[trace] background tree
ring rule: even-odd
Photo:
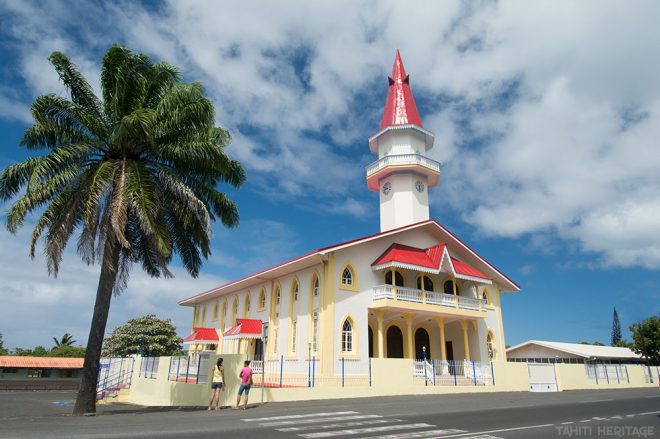
[[[55,347],[68,346],[73,346],[73,344],[77,342],[74,340],[72,335],[68,333],[65,333],[61,338],[59,341],[56,337],[52,337],[55,344]]]
[[[17,348],[14,350],[13,355],[18,356],[31,356],[44,357],[48,356],[49,352],[45,347],[41,346],[37,346],[33,349],[25,348]]]
[[[218,217],[225,226],[237,226],[239,217],[235,204],[216,187],[223,182],[238,187],[244,182],[245,174],[240,164],[228,158],[224,148],[230,141],[229,132],[215,126],[214,108],[199,83],[182,83],[178,69],[164,62],[154,63],[145,55],[136,54],[121,46],[112,46],[103,57],[100,82],[102,99],[98,98],[77,67],[62,53],[54,52],[49,58],[71,99],[51,94],[37,97],[30,108],[35,124],[25,130],[20,145],[31,151],[29,158],[5,169],[0,176],[0,200],[7,201],[19,196],[8,212],[6,228],[13,233],[22,226],[27,215],[35,210],[41,213],[32,235],[30,254],[34,258],[36,245],[43,234],[49,274],[57,275],[63,252],[71,236],[78,231],[77,250],[86,264],[100,262],[101,267],[79,391],[73,411],[76,416],[95,411],[97,378],[102,344],[112,296],[126,288],[131,265],[138,262],[150,276],[172,277],[168,267],[175,253],[191,276],[197,276],[203,260],[210,255],[211,221]],[[35,155],[38,150],[46,150],[45,155]]]
[[[72,346],[60,345],[62,346],[55,347],[48,352],[48,357],[62,357],[81,358],[85,356],[85,349],[80,346]]]
[[[126,324],[115,328],[109,337],[104,341],[103,350],[103,356],[126,356],[137,354],[156,356],[168,356],[180,354],[183,340],[176,334],[176,329],[172,324],[170,319],[162,320],[152,313],[144,316],[128,320]]]
[[[580,344],[588,345],[603,346],[605,345],[601,342],[597,341],[591,342],[585,341],[581,341]]]
[[[613,319],[611,337],[611,346],[618,346],[618,343],[622,340],[621,333],[621,329],[618,314],[615,307],[614,309],[613,314]]]
[[[0,335],[0,355],[8,355],[8,351],[4,348],[3,334],[1,332]]]
[[[660,365],[660,316],[652,316],[645,320],[632,325],[629,328],[632,336],[633,342],[631,349],[648,360],[650,365]]]

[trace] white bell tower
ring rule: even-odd
[[[406,73],[399,52],[397,51],[392,73],[389,78],[389,86],[384,113],[379,132],[369,139],[370,152],[378,155],[378,160],[367,166],[367,184],[369,189],[380,193],[380,218],[381,232],[393,229],[429,219],[429,208],[428,189],[439,184],[440,174],[440,163],[426,157],[426,152],[433,147],[434,137],[433,133],[423,129],[409,84],[409,77]]]

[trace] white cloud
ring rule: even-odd
[[[66,251],[58,278],[49,278],[43,257],[40,253],[32,261],[28,256],[28,246],[31,230],[28,224],[14,236],[0,229],[0,291],[2,295],[2,305],[0,309],[0,330],[3,334],[5,347],[12,348],[18,347],[29,348],[39,345],[52,347],[52,336],[59,337],[66,332],[70,332],[79,343],[85,343],[88,335],[97,286],[99,266],[86,266],[72,248]],[[211,288],[226,282],[222,277],[204,274],[193,280],[181,267],[173,267],[174,279],[153,279],[143,272],[139,266],[134,266],[127,289],[119,296],[113,297],[106,331],[107,335],[114,327],[125,323],[127,319],[153,312],[162,318],[171,318],[181,336],[189,334],[191,318],[190,309],[177,306],[177,300]]]
[[[604,265],[659,267],[660,237],[651,229],[660,209],[657,142],[660,113],[660,35],[656,22],[658,2],[445,2],[430,6],[428,2],[326,2],[230,3],[174,1],[153,11],[128,2],[116,6],[80,5],[78,9],[92,20],[81,20],[75,39],[61,25],[73,9],[51,1],[45,13],[36,13],[33,6],[9,1],[3,6],[14,17],[8,30],[17,40],[23,77],[32,91],[54,90],[55,84],[43,61],[52,48],[67,50],[91,78],[97,77],[99,51],[116,40],[181,66],[189,79],[203,81],[217,106],[219,123],[230,128],[235,138],[231,152],[247,166],[251,183],[267,197],[281,197],[303,207],[324,204],[326,211],[363,218],[369,206],[352,189],[363,184],[367,137],[376,131],[385,94],[385,74],[389,72],[395,48],[401,49],[417,99],[442,96],[445,105],[421,116],[426,126],[436,131],[437,141],[431,156],[445,163],[441,190],[435,190],[434,207],[448,202],[483,234],[512,237],[552,234],[579,245],[582,250],[600,255]],[[377,95],[369,94],[375,80],[383,84]]]

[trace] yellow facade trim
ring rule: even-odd
[[[339,284],[339,289],[343,290],[356,292],[360,291],[359,286],[358,274],[354,267],[350,262],[346,262],[339,272],[339,279],[338,286]],[[344,278],[343,273],[348,269],[351,274],[351,284],[344,283]]]
[[[495,291],[494,293],[495,299],[495,304],[497,315],[497,319],[500,332],[500,338],[499,343],[501,355],[500,358],[501,361],[507,361],[506,355],[505,342],[505,338],[503,326],[501,306],[501,291],[500,293],[499,288],[495,283],[494,287]]]
[[[313,332],[314,306],[315,302],[320,302],[321,290],[322,290],[321,286],[320,277],[318,271],[314,269],[311,276],[310,281],[309,295],[308,306],[308,323],[307,327],[308,341],[312,346],[312,355],[318,354],[319,344],[318,338],[315,345],[313,341],[314,336]],[[318,284],[318,300],[319,301],[315,300],[314,293],[315,288]],[[317,330],[321,329],[317,325]],[[320,325],[320,322],[316,323]]]
[[[244,303],[243,317],[247,319],[251,306],[251,293],[249,289],[248,288],[245,298]]]
[[[204,327],[205,327],[206,323],[206,314],[207,306],[205,303],[202,307],[201,326]]]
[[[213,321],[217,321],[218,317],[219,307],[219,301],[216,300],[214,304],[213,311]]]
[[[327,260],[323,262],[323,278],[321,296],[320,319],[321,323],[320,332],[320,355],[321,359],[320,363],[322,376],[334,375],[334,362],[333,353],[334,345],[333,341],[334,327],[334,288],[335,270],[334,265],[335,255],[334,251],[327,254]]]

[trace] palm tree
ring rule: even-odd
[[[76,340],[74,340],[72,335],[68,333],[65,333],[61,338],[59,341],[56,337],[53,337],[54,343],[55,343],[55,347],[72,346],[76,343]]]
[[[228,157],[224,149],[230,140],[228,131],[215,126],[214,108],[199,83],[183,83],[177,69],[164,62],[154,63],[146,56],[115,45],[103,57],[100,82],[102,99],[98,98],[77,67],[62,53],[54,52],[49,59],[69,93],[70,99],[51,94],[37,97],[31,108],[35,124],[24,131],[20,144],[31,151],[46,150],[46,155],[35,156],[6,168],[0,176],[0,198],[6,202],[25,189],[8,211],[7,227],[13,234],[23,224],[27,214],[34,211],[41,213],[33,231],[30,254],[34,258],[36,242],[44,234],[45,252],[49,274],[56,276],[65,246],[73,234],[77,233],[77,251],[86,263],[100,262],[101,267],[80,387],[73,412],[78,415],[95,411],[96,387],[101,349],[112,295],[120,293],[126,286],[131,265],[138,262],[150,276],[172,277],[167,267],[176,252],[187,272],[197,277],[203,260],[210,255],[211,221],[217,218],[227,227],[237,226],[239,219],[237,206],[216,187],[223,182],[239,188],[246,178],[242,166]]]

